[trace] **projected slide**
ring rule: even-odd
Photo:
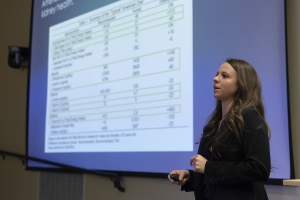
[[[193,75],[192,38],[193,34],[192,25],[192,0],[144,0],[132,1],[127,0],[117,2],[53,26],[49,30],[49,48],[47,94],[47,105],[45,131],[45,152],[49,153],[68,152],[135,152],[176,151],[192,151],[194,146],[193,135]]]

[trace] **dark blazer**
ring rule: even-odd
[[[198,153],[208,160],[205,166],[204,174],[194,172],[190,170],[190,179],[186,184],[182,186],[182,190],[189,191],[194,191],[195,197],[196,200],[214,199],[215,200],[264,200],[268,199],[263,183],[264,181],[268,180],[271,168],[268,132],[266,124],[257,111],[251,108],[247,108],[242,111],[242,115],[244,122],[243,141],[243,145],[241,149],[237,151],[232,151],[229,147],[236,141],[234,134],[229,134],[229,137],[218,148],[220,156],[214,156],[215,154],[209,152],[209,148],[214,138],[203,137],[200,142]]]

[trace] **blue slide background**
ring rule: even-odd
[[[263,95],[267,113],[267,119],[272,130],[271,151],[272,165],[275,169],[270,178],[286,179],[290,177],[290,163],[289,140],[288,111],[286,69],[285,21],[284,0],[255,0],[251,1],[229,0],[215,0],[211,1],[199,0],[193,0],[193,47],[194,77],[194,152],[161,152],[107,153],[44,153],[44,139],[46,108],[47,86],[47,76],[49,27],[69,19],[114,2],[113,0],[104,0],[100,1],[94,0],[86,1],[74,0],[74,5],[51,16],[41,18],[41,9],[42,0],[34,0],[31,42],[31,61],[29,87],[28,116],[28,155],[70,165],[91,169],[136,172],[144,172],[167,173],[174,169],[189,169],[189,158],[196,154],[202,130],[208,117],[214,109],[215,101],[213,97],[213,78],[220,65],[228,58],[236,58],[243,59],[251,63],[256,69],[261,79],[263,90]],[[50,167],[39,163],[29,162],[27,167]],[[156,40],[154,36],[148,39]]]

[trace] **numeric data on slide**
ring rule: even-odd
[[[50,27],[49,34],[47,105],[45,131],[45,152],[51,153],[58,152],[119,152],[192,151],[194,143],[193,138],[193,59],[192,0],[123,0],[68,20]]]

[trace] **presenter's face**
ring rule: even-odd
[[[226,62],[222,64],[217,72],[216,76],[213,78],[214,84],[214,97],[219,100],[224,101],[233,101],[236,93],[238,89],[237,82],[237,75],[235,69],[228,63]]]

